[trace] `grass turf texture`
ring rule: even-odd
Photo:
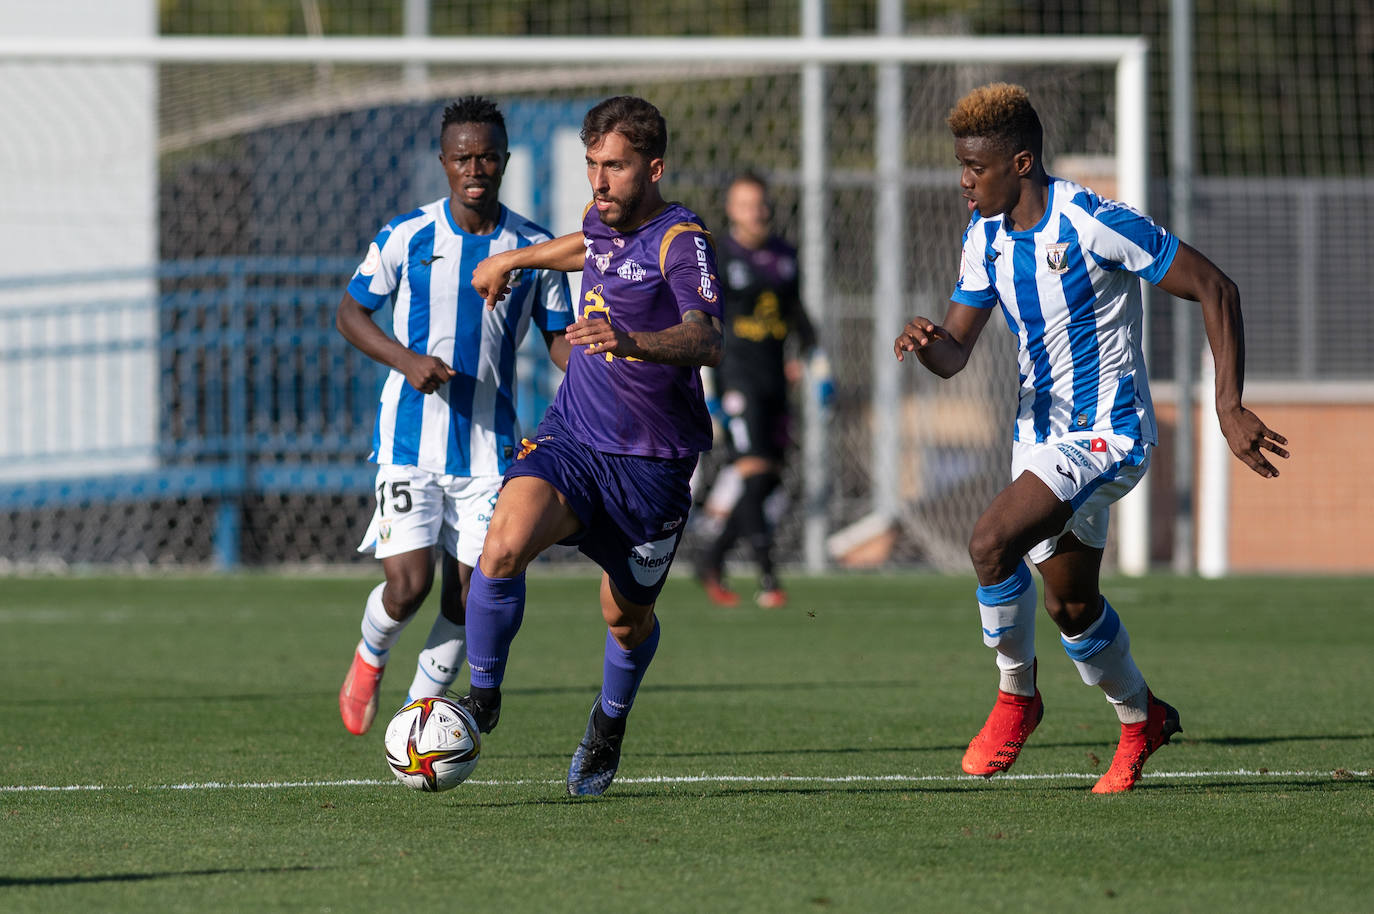
[[[48,578],[0,580],[0,911],[415,910],[813,911],[982,910],[1368,910],[1373,883],[1374,783],[1367,772],[1374,757],[1374,630],[1367,581],[1258,579],[1212,582],[1166,577],[1108,581],[1104,587],[1130,629],[1137,658],[1159,695],[1179,707],[1186,732],[1152,758],[1145,781],[1129,796],[1091,797],[1088,789],[1110,760],[1119,728],[1099,691],[1082,686],[1041,613],[1039,639],[1046,717],[1011,774],[1039,779],[963,779],[958,760],[994,698],[993,655],[980,645],[970,579],[915,575],[794,578],[785,611],[715,610],[688,579],[672,579],[660,604],[664,639],[631,718],[619,780],[601,800],[569,800],[561,782],[600,679],[602,637],[594,580],[535,573],[529,579],[529,608],[509,666],[502,720],[470,782],[438,796],[411,792],[390,781],[379,744],[388,713],[399,705],[436,605],[433,597],[403,637],[383,686],[383,712],[367,737],[346,734],[335,706],[370,580],[256,576],[161,579]],[[1200,777],[1149,777],[1148,772],[1213,772]],[[98,784],[99,790],[13,790]]]

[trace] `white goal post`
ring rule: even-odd
[[[406,90],[421,98],[426,87],[413,81],[414,65],[594,68],[605,74],[619,67],[817,68],[931,64],[978,67],[1014,65],[1095,65],[1114,73],[1113,158],[1116,198],[1144,210],[1148,199],[1147,42],[1139,37],[983,37],[944,35],[932,37],[598,38],[232,38],[164,37],[128,40],[0,38],[0,68],[29,63],[259,64],[274,65],[392,65],[411,68]],[[824,213],[822,201],[833,182],[824,156],[830,127],[817,114],[823,107],[802,101],[799,120],[801,160],[795,169],[802,214]],[[1128,574],[1142,574],[1149,568],[1149,500],[1146,480],[1118,508],[1119,569]],[[824,301],[831,286],[823,228],[814,217],[802,221],[800,237],[805,300]],[[874,514],[891,511],[899,487],[901,440],[873,436]],[[889,351],[906,303],[875,298],[869,352]],[[801,468],[809,492],[821,491],[829,468],[817,441],[827,432],[812,421],[804,450],[811,462]],[[912,241],[900,232],[874,233],[873,261],[902,262]],[[901,138],[905,128],[899,95],[896,111],[879,103],[872,111],[878,137]],[[893,406],[879,401],[879,392],[893,389],[883,378],[902,369],[894,360],[873,358],[872,414]],[[809,526],[802,558],[813,569],[826,564],[822,527]],[[824,92],[817,80],[802,80],[801,92]],[[810,416],[818,415],[813,393]]]

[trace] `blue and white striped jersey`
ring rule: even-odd
[[[497,228],[489,235],[470,235],[454,223],[445,198],[393,219],[378,234],[348,285],[348,293],[367,309],[376,311],[394,292],[393,329],[394,338],[413,351],[438,356],[453,368],[457,375],[434,394],[424,395],[408,384],[403,374],[392,369],[381,391],[371,457],[376,463],[414,466],[432,473],[466,476],[503,474],[514,457],[520,437],[516,409],[516,352],[532,321],[540,330],[560,331],[573,321],[566,275],[551,271],[525,271],[515,277],[511,293],[490,312],[470,282],[475,266],[489,255],[550,239],[549,232],[502,206]]]
[[[1013,440],[1042,442],[1050,438],[1096,431],[1127,435],[1142,443],[1158,443],[1143,353],[1143,312],[1139,278],[1156,284],[1170,269],[1179,241],[1145,215],[1069,181],[1051,178],[1046,212],[1038,225],[1027,231],[1010,231],[1001,215],[985,217],[975,212],[964,235],[960,277],[951,298],[958,303],[985,309],[1000,304],[1011,331],[1017,335],[1020,388]]]

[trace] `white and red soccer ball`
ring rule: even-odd
[[[402,707],[389,722],[384,739],[388,766],[400,782],[412,789],[431,792],[447,790],[463,782],[477,766],[480,753],[480,732],[469,712],[450,699],[442,697],[421,697]]]

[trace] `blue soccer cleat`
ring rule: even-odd
[[[599,694],[591,712],[585,733],[571,760],[567,781],[567,792],[574,796],[600,796],[609,787],[616,774],[620,757],[623,733],[599,733],[596,726],[596,712],[602,699]]]

